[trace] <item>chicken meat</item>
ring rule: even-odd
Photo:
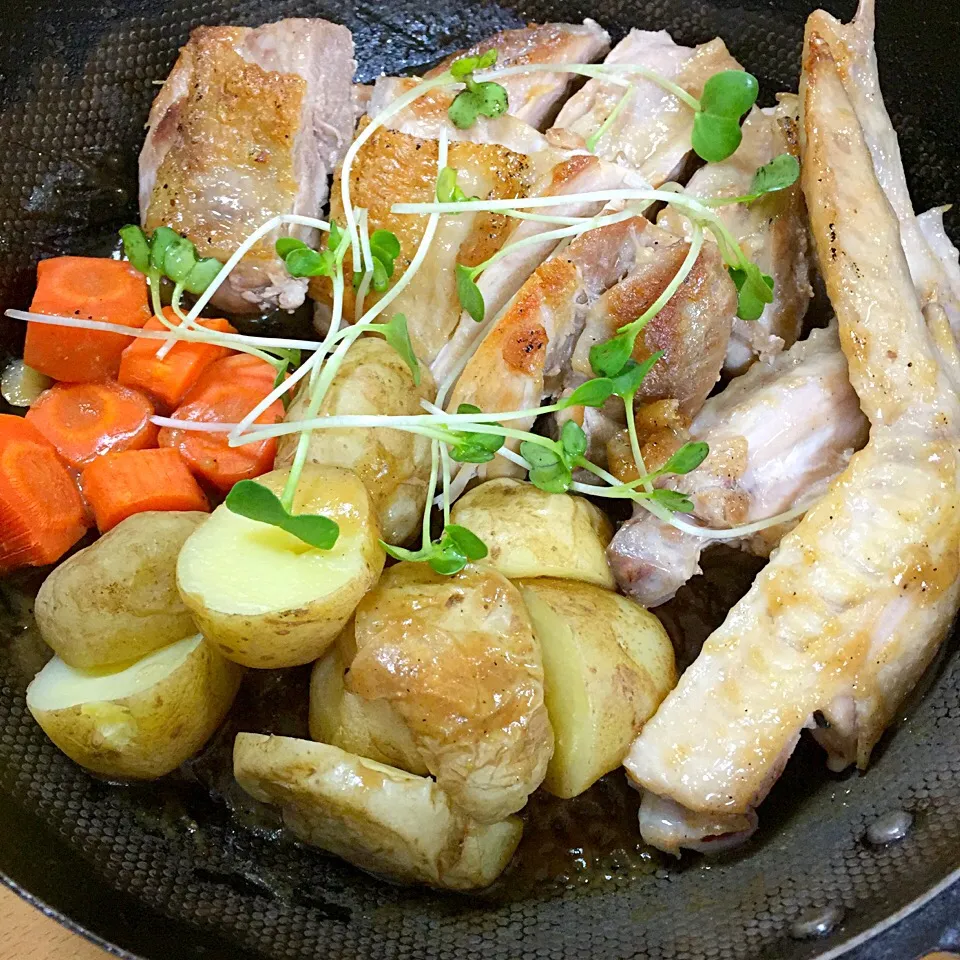
[[[200,256],[226,260],[255,229],[279,213],[318,217],[327,196],[327,179],[350,143],[355,121],[353,40],[347,28],[318,19],[288,19],[258,27],[201,27],[194,30],[154,102],[148,120],[148,132],[140,157],[140,215],[146,230],[168,225],[194,242]],[[290,277],[274,250],[277,230],[260,241],[231,273],[212,301],[223,310],[240,313],[296,308],[305,300],[307,281]],[[314,243],[316,231],[292,225],[281,232]]]
[[[924,304],[912,280],[896,214],[879,183],[869,147],[828,37],[820,34],[816,14],[808,23],[801,82],[803,121],[802,182],[821,270],[836,314],[852,383],[870,423],[870,439],[824,496],[783,540],[770,561],[633,744],[625,762],[629,777],[645,790],[698,814],[722,814],[731,832],[742,830],[742,817],[761,802],[785,765],[804,727],[817,727],[832,768],[867,765],[872,749],[946,636],[960,603],[960,478],[958,471],[960,420],[955,344],[937,334],[923,312],[944,315],[938,303]]]

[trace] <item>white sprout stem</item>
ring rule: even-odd
[[[512,209],[501,211],[505,215],[511,218],[530,221],[562,225],[572,225],[586,223],[595,218],[589,217],[561,216],[531,213]]]
[[[359,262],[360,256],[356,214],[351,201],[350,184],[350,176],[353,164],[360,150],[370,137],[390,119],[405,109],[416,100],[431,90],[455,82],[448,71],[439,76],[422,82],[395,100],[375,117],[367,125],[354,140],[344,157],[340,174],[341,199],[346,229],[350,237],[353,263]]]
[[[700,110],[700,102],[686,90],[662,75],[644,66],[629,63],[603,64],[543,63],[545,64],[526,64],[490,70],[477,74],[476,79],[482,82],[535,72],[564,73],[572,73],[593,78],[603,78],[620,85],[628,85],[628,81],[618,75],[623,74],[632,74],[654,82],[678,98],[693,110]]]
[[[639,478],[647,478],[647,472],[642,455],[636,428],[635,416],[633,406],[633,395],[624,398],[628,435],[632,454]],[[652,482],[648,479],[644,479],[643,488],[648,492],[653,491]]]
[[[624,109],[635,92],[636,87],[631,85],[619,100],[605,120],[601,124],[598,128],[586,141],[586,147],[589,152],[594,153],[598,142],[610,129]]]
[[[444,528],[450,523],[451,499],[450,491],[451,479],[451,460],[446,444],[438,444],[440,454],[442,470],[442,505]],[[429,511],[429,501],[426,508]]]
[[[232,271],[257,242],[281,224],[296,224],[311,227],[315,229],[329,231],[329,222],[315,218],[292,214],[274,216],[255,230],[245,239],[227,261],[214,279],[201,294],[187,315],[184,325],[190,328]],[[162,360],[173,346],[172,342],[163,345],[157,353],[157,358]]]
[[[363,314],[363,305],[373,279],[373,259],[368,230],[368,213],[364,207],[357,210],[357,218],[363,264],[362,276],[355,296],[354,313],[354,323],[358,322]]]
[[[426,498],[422,521],[422,547],[424,551],[431,545],[430,526],[431,505],[436,489],[440,456],[440,444],[439,440],[432,440],[431,445],[431,465]]]
[[[165,331],[129,327],[104,321],[93,321],[75,317],[41,314],[13,309],[7,309],[4,314],[10,318],[43,324],[93,330],[118,334],[132,338],[151,339],[166,341],[183,341],[202,342],[238,349],[237,343],[268,348],[274,347],[315,351],[322,344],[318,341],[252,336],[219,332],[205,327],[189,330],[175,324]],[[161,323],[166,319],[161,317]]]

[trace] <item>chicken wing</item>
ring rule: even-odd
[[[633,91],[623,110],[595,145],[596,155],[635,170],[651,185],[656,186],[679,176],[690,153],[694,114],[692,110],[652,80],[633,79]],[[718,71],[741,68],[719,38],[694,48],[678,46],[666,31],[652,32],[634,29],[613,49],[604,62],[608,64],[628,63],[652,69],[696,97],[701,96],[705,82]],[[595,134],[613,111],[627,90],[626,86],[613,80],[593,78],[564,104],[548,137],[567,148],[584,148],[588,138]]]
[[[732,376],[741,373],[759,357],[769,357],[796,342],[812,295],[805,209],[799,183],[789,188],[760,198],[753,203],[728,205],[719,209],[720,216],[749,259],[774,279],[774,301],[765,306],[762,316],[753,322],[735,318],[723,370]],[[743,141],[735,153],[723,162],[707,164],[693,174],[684,192],[702,198],[736,197],[748,194],[756,170],[783,153],[798,152],[796,129],[798,107],[795,96],[784,94],[778,107],[764,110],[753,108],[743,125]],[[677,208],[668,206],[656,222],[676,235],[689,236],[690,223]]]
[[[822,739],[836,768],[855,759],[860,767],[945,637],[960,602],[960,521],[958,482],[959,401],[934,337],[929,334],[901,243],[899,225],[875,173],[868,145],[827,40],[817,32],[817,16],[808,25],[800,90],[804,117],[803,186],[821,267],[835,311],[852,383],[871,425],[869,442],[796,528],[783,539],[775,555],[635,741],[625,763],[630,777],[645,789],[699,813],[743,815],[763,800],[804,729],[819,710],[831,735]]]
[[[327,195],[327,178],[349,144],[355,121],[353,40],[347,28],[317,19],[288,19],[254,29],[238,27],[200,27],[193,32],[151,108],[147,135],[140,157],[140,214],[146,230],[167,224],[193,241],[200,256],[226,260],[254,229],[281,212],[318,217]],[[213,304],[237,314],[300,306],[306,294],[307,281],[291,278],[274,251],[275,233],[257,243],[217,292]],[[282,232],[312,242],[316,231],[294,226]]]

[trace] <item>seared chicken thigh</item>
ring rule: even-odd
[[[563,105],[549,136],[565,148],[583,148],[611,114],[632,84],[633,90],[622,111],[595,145],[596,155],[635,170],[651,185],[657,186],[680,175],[690,153],[694,112],[674,95],[652,81],[622,72],[616,79],[592,78]],[[655,71],[696,97],[700,97],[707,80],[717,72],[741,68],[719,38],[694,48],[678,46],[666,31],[653,32],[634,29],[613,49],[604,62],[608,64],[626,63],[642,66]]]
[[[756,358],[770,356],[792,345],[798,337],[812,294],[806,216],[799,182],[792,187],[761,197],[749,204],[734,204],[718,208],[720,216],[749,259],[774,279],[774,299],[754,322],[735,318],[723,369],[729,374],[743,373]],[[796,96],[782,95],[779,107],[765,110],[752,109],[743,125],[743,141],[735,153],[725,161],[703,165],[690,179],[684,192],[705,199],[748,195],[756,170],[783,153],[798,152],[796,132],[797,110]],[[690,223],[677,208],[668,206],[659,217],[657,223],[677,235],[689,236]]]
[[[725,528],[755,522],[816,500],[866,440],[867,424],[849,380],[835,325],[827,330],[815,330],[809,338],[769,361],[760,361],[708,401],[690,426],[690,439],[709,443],[710,453],[698,470],[665,484],[690,495],[695,505],[692,516],[710,527]],[[672,598],[678,588],[699,571],[699,554],[711,541],[681,531],[637,506],[633,518],[621,527],[608,549],[608,559],[622,589],[646,606],[654,607]],[[739,543],[751,552],[767,555],[785,531],[781,525]]]
[[[140,156],[140,214],[146,230],[168,225],[194,242],[200,256],[227,260],[248,235],[277,214],[319,215],[327,194],[327,178],[350,142],[355,122],[353,41],[347,28],[317,19],[288,19],[253,29],[242,27],[201,27],[194,30],[153,104],[148,121],[149,130]],[[232,272],[212,301],[220,308],[239,313],[298,307],[306,296],[306,281],[292,278],[273,250],[279,230],[259,242]],[[312,243],[317,232],[293,225],[281,232]]]
[[[818,16],[808,23],[801,88],[804,119],[803,186],[820,264],[837,317],[852,383],[871,425],[870,439],[822,499],[781,542],[777,552],[634,743],[625,762],[630,777],[644,789],[698,813],[733,815],[730,830],[742,830],[742,816],[762,801],[790,755],[801,733],[819,710],[830,726],[822,739],[835,769],[855,760],[863,768],[881,734],[934,655],[955,616],[960,598],[960,402],[952,370],[927,326],[900,239],[900,225],[876,177],[868,145],[827,40],[817,32]]]

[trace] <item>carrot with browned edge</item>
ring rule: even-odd
[[[266,361],[247,355],[236,355],[217,361],[208,368],[172,416],[179,420],[208,423],[237,423],[274,389],[276,370]],[[233,447],[229,446],[226,433],[192,431],[187,428],[162,427],[159,434],[159,445],[177,448],[194,474],[224,493],[238,481],[255,477],[272,469],[277,441],[270,439]],[[282,403],[278,399],[257,418],[256,423],[276,423],[283,419],[284,411]]]
[[[106,453],[157,446],[157,427],[150,421],[155,411],[152,403],[144,394],[111,381],[96,383],[57,384],[45,391],[33,404],[25,417],[53,444],[62,459],[71,467],[79,470],[97,457]]]
[[[37,289],[30,307],[32,312],[103,321],[138,329],[144,326],[151,314],[145,277],[126,262],[103,258],[73,257],[68,256],[42,260],[37,267]],[[121,334],[32,322],[28,322],[23,360],[31,367],[58,380],[72,382],[87,382],[117,378],[122,352],[133,340]]]
[[[84,533],[90,524],[81,496],[75,482],[50,442],[30,423],[17,415],[0,415],[0,574],[25,565],[42,566],[58,560]]]
[[[208,366],[232,352],[229,348],[211,343],[183,340],[175,343],[164,358],[157,358],[158,340],[141,338],[127,346],[121,357],[118,380],[122,384],[142,390],[152,396],[164,411],[175,409]],[[225,319],[199,319],[197,323],[210,330],[223,333],[236,333],[235,328]],[[143,326],[145,330],[167,330],[158,318],[153,317]],[[176,317],[170,308],[164,308],[166,318],[176,323]]]
[[[81,474],[81,487],[94,513],[99,530],[104,533],[132,514],[147,511],[209,511],[209,502],[177,451],[170,449],[149,449],[107,454],[94,460]]]

